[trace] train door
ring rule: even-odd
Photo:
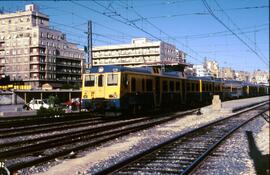
[[[182,90],[182,104],[185,104],[186,102],[186,80],[181,79],[183,80],[181,80]]]
[[[98,74],[96,77],[96,83],[97,81],[96,88],[96,94],[95,98],[105,98],[105,75],[103,74]]]
[[[160,106],[160,100],[161,102],[160,95],[160,77],[156,77],[155,80],[155,104],[156,106]]]

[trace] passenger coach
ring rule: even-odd
[[[186,78],[182,77],[180,72],[162,72],[157,68],[148,67],[142,68],[132,68],[117,66],[101,66],[88,69],[89,72],[83,75],[82,96],[82,108],[95,111],[111,111],[123,113],[136,113],[156,109],[169,109],[176,108],[178,109],[190,107],[197,107],[210,104],[214,95],[219,95],[222,101],[237,98],[244,98],[265,95],[269,93],[269,88],[266,86],[256,85],[249,83],[238,81],[225,81],[221,79],[216,79],[204,77],[190,77]]]
[[[174,73],[161,74],[158,69],[146,68],[131,68],[116,66],[105,66],[103,67],[93,67],[89,70],[90,72],[83,75],[82,100],[83,108],[94,110],[107,110],[136,113],[140,111],[152,110],[153,108],[164,107],[168,107],[173,104],[183,105],[185,100],[185,94],[183,94],[185,87],[185,78],[179,78],[179,75],[173,74]]]

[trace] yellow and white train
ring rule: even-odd
[[[178,72],[160,72],[159,69],[151,68],[132,68],[117,66],[101,66],[99,67],[93,67],[87,71],[90,72],[83,75],[82,96],[82,108],[95,111],[117,111],[123,113],[129,112],[134,113],[151,110],[158,108],[162,109],[177,108],[196,107],[208,104],[211,102],[213,95],[218,94],[222,100],[234,98],[241,98],[265,95],[269,93],[269,88],[265,86],[261,86],[237,81],[227,81],[215,79],[195,77],[186,78],[180,77]]]

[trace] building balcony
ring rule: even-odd
[[[36,55],[41,56],[46,56],[46,53],[39,52],[35,51],[37,52],[30,52],[30,56],[38,56]]]
[[[99,55],[93,54],[93,59],[104,58],[113,58],[117,57],[115,58],[125,57],[129,57],[134,56],[132,57],[145,56],[153,56],[160,55],[160,53],[158,52],[151,52],[147,53],[135,53],[119,54],[103,55]]]
[[[48,62],[36,60],[33,60],[28,63],[33,64],[42,64],[43,65],[47,63]]]
[[[31,48],[46,48],[46,46],[45,45],[37,44],[39,45],[33,45],[29,47]]]
[[[77,72],[68,71],[64,71],[60,70],[62,71],[59,70],[55,72],[58,74],[62,74],[63,76],[63,74],[70,75],[81,75],[80,71],[79,73]]]
[[[39,64],[41,62],[38,60],[33,60],[28,63],[32,64]]]
[[[28,79],[31,81],[39,81],[41,79],[37,77],[35,78],[33,77]]]
[[[81,68],[81,65],[71,64],[63,63],[59,62],[61,63],[56,63],[57,66],[68,67]]]
[[[71,60],[80,61],[83,59],[81,58],[76,58],[65,56],[57,55],[59,56],[55,56],[58,58],[64,60]]]
[[[30,72],[39,72],[39,69],[30,69]]]

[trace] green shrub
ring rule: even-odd
[[[37,111],[37,116],[40,117],[47,117],[52,116],[56,116],[60,115],[59,116],[64,114],[64,111],[62,109],[58,108],[49,108],[47,109],[42,107],[38,110]]]

